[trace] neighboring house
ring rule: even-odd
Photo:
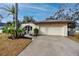
[[[39,30],[39,34],[42,35],[57,35],[64,36],[68,36],[68,34],[69,30],[68,25],[72,23],[72,21],[68,20],[46,20],[44,21],[39,21],[34,23],[30,22],[32,23],[21,24],[23,25],[21,27],[26,29],[26,31],[30,32],[31,31],[33,33],[34,28],[38,28]]]

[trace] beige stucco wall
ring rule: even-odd
[[[63,33],[63,36],[68,36],[68,29],[67,24],[63,26],[63,31],[62,29]]]
[[[27,24],[23,24],[22,23],[21,28],[23,28],[28,25],[32,26],[32,30],[33,32],[34,28],[38,28],[39,30],[39,26],[34,24],[35,23],[25,23]]]
[[[39,24],[40,30],[40,34],[49,35],[58,35],[63,36],[67,36],[67,23],[53,23],[51,24]]]

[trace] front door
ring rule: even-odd
[[[30,34],[30,33],[32,30],[32,26],[28,25],[25,27],[25,30],[26,34]]]

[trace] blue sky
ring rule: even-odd
[[[25,4],[21,3],[19,5],[19,13],[18,11],[19,15],[20,16],[18,16],[21,21],[22,21],[24,16],[33,16],[34,19],[38,21],[44,20],[48,17],[53,15],[55,12],[56,11],[62,7],[63,5],[63,4],[57,3],[23,3]],[[2,10],[0,10],[0,13],[5,16],[4,17],[2,20],[2,22],[12,21],[12,16],[7,16],[7,12],[6,12]],[[69,8],[73,6],[75,4],[66,4],[68,6],[65,6],[65,8]],[[3,7],[7,5],[10,6],[13,4],[9,3],[11,4],[0,4],[0,7]],[[65,4],[64,4],[64,5],[65,5]]]

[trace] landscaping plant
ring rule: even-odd
[[[39,30],[40,29],[36,28],[34,30],[34,35],[37,36],[38,36]]]
[[[15,31],[15,23],[13,22],[9,24],[5,24],[7,25],[3,27],[3,33],[7,33],[11,35],[10,37],[16,38],[15,35],[16,34]],[[22,32],[24,32],[24,30],[23,29],[19,27],[17,31],[18,37],[17,35],[18,38],[21,37]]]

